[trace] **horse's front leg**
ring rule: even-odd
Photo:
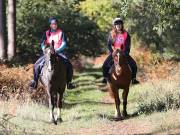
[[[62,103],[63,93],[58,93],[57,98],[57,114],[56,121],[58,122],[62,122],[61,113]]]
[[[112,93],[111,94],[113,97],[115,101],[116,110],[115,111],[115,119],[120,120],[122,120],[123,119],[120,111],[120,100],[119,95],[118,88],[111,86],[111,88],[110,88]]]
[[[52,92],[48,92],[49,102],[50,118],[50,122],[56,124],[58,123],[55,121],[53,110],[54,111],[55,106],[53,93]]]
[[[127,89],[124,89],[122,94],[123,100],[123,116],[126,117],[127,117],[128,113],[127,115],[127,101],[129,90],[129,88],[125,88]]]

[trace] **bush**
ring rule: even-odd
[[[165,81],[161,81],[153,82],[149,84],[143,85],[144,92],[141,93],[138,98],[138,109],[140,113],[151,113],[155,111],[166,111],[172,109],[178,109],[180,106],[180,93],[179,88],[180,88],[178,83],[170,81],[164,80]]]

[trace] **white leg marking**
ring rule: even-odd
[[[60,118],[61,118],[61,109],[59,108],[57,108],[57,119]]]

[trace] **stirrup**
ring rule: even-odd
[[[103,78],[102,82],[103,84],[107,84],[107,79],[105,78]]]
[[[30,90],[37,89],[37,82],[33,80],[29,83]]]
[[[135,78],[133,79],[132,80],[132,84],[139,84],[140,82]]]

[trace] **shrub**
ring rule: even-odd
[[[178,83],[176,82],[164,80],[165,81],[158,81],[146,84],[147,85],[143,85],[144,92],[141,92],[141,93],[137,99],[138,99],[138,109],[140,113],[151,113],[155,111],[166,111],[172,109],[178,109],[180,106],[180,88]]]

